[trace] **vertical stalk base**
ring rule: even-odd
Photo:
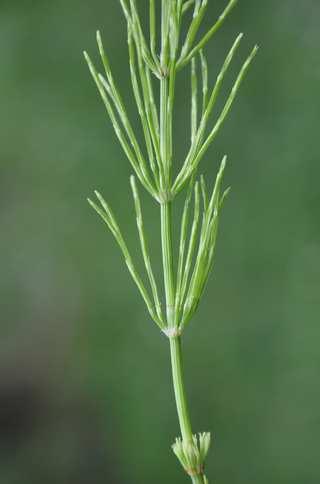
[[[178,415],[181,432],[182,437],[184,441],[188,442],[192,441],[192,431],[190,419],[188,410],[185,390],[183,378],[183,367],[182,360],[181,341],[181,337],[179,336],[174,338],[170,338],[170,348],[171,356],[172,374],[175,397]]]

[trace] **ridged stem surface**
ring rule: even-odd
[[[170,339],[170,348],[172,372],[173,383],[176,405],[182,438],[186,442],[192,442],[193,436],[187,401],[184,383],[184,376],[182,356],[182,349],[181,338],[180,336]],[[203,474],[199,475],[190,476],[193,484],[204,484]]]
[[[173,382],[176,404],[178,415],[181,432],[182,437],[184,441],[192,441],[192,431],[188,408],[184,383],[183,368],[182,356],[181,337],[170,338],[170,350],[171,356],[172,374]]]
[[[161,204],[161,233],[162,251],[163,263],[164,281],[166,305],[167,322],[169,327],[172,327],[174,322],[175,287],[174,280],[173,255],[172,246],[172,209],[171,202]]]

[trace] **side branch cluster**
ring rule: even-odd
[[[144,139],[142,148],[112,73],[111,66],[102,42],[101,35],[97,31],[97,43],[104,70],[103,74],[98,71],[88,54],[84,53],[91,73],[112,123],[115,133],[135,175],[130,180],[132,190],[142,256],[149,284],[148,289],[137,270],[116,219],[110,208],[100,193],[96,192],[97,201],[88,201],[108,226],[121,250],[130,273],[145,302],[151,317],[166,334],[180,334],[196,310],[212,268],[221,208],[228,191],[222,190],[222,181],[226,163],[226,156],[222,161],[213,188],[208,191],[203,175],[197,180],[200,162],[216,137],[229,113],[241,84],[256,53],[258,47],[254,48],[240,70],[220,112],[213,119],[213,112],[225,78],[242,39],[242,34],[238,35],[226,56],[213,86],[209,88],[207,61],[204,52],[205,46],[222,25],[238,0],[230,0],[224,11],[208,31],[200,35],[202,24],[208,5],[208,0],[162,0],[161,27],[157,33],[156,0],[149,0],[149,20],[148,39],[142,27],[136,0],[120,0],[127,26],[129,61],[133,94],[139,115]],[[152,267],[136,178],[159,204],[171,204],[177,194],[185,188],[186,194],[180,229],[179,255],[174,278],[174,314],[172,321],[168,321],[162,306],[160,293]],[[190,144],[178,170],[173,164],[173,117],[177,75],[180,70],[189,66],[191,75]],[[182,22],[187,22],[186,35],[182,38]]]

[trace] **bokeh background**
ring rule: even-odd
[[[95,57],[95,29],[100,28],[131,117],[136,121],[128,74],[125,26],[118,1],[34,0],[0,0],[0,320],[0,484],[132,484],[169,482],[184,483],[186,479],[169,447],[179,433],[171,385],[168,344],[149,319],[110,234],[88,206],[85,198],[98,187],[113,207],[135,256],[140,257],[128,179],[130,172],[81,55],[84,47]],[[233,191],[225,206],[218,245],[215,271],[200,309],[185,335],[184,345],[187,388],[195,430],[212,430],[215,439],[208,463],[208,474],[216,483],[316,484],[320,482],[319,449],[320,430],[319,351],[320,327],[320,173],[319,150],[320,77],[319,34],[320,5],[317,0],[271,0],[267,1],[243,0],[207,50],[212,81],[237,32],[247,33],[225,87],[224,96],[243,60],[256,41],[261,49],[226,125],[201,166],[211,182],[223,153],[230,155],[226,179]],[[175,132],[180,154],[187,139],[189,79],[181,74]],[[145,195],[143,205],[157,275],[162,274],[159,259],[159,219],[156,205]],[[210,2],[208,19],[215,19],[226,2],[219,0]]]

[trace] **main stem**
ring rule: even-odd
[[[163,165],[164,175],[161,188],[166,199],[161,204],[161,235],[163,266],[167,321],[168,327],[174,328],[175,322],[175,285],[172,240],[172,201],[167,198],[171,184],[171,155],[172,157],[170,142],[172,134],[172,112],[168,112],[170,94],[173,98],[173,92],[168,93],[168,79],[166,75],[160,82],[160,143],[161,161]],[[181,336],[170,338],[170,347],[172,371],[173,382],[176,404],[182,438],[186,442],[191,442],[193,437],[186,397],[183,376],[182,354],[181,347]],[[162,68],[167,64],[166,37],[166,23],[168,20],[168,4],[166,0],[162,0],[162,37],[161,41],[162,47],[161,60]],[[203,479],[201,475],[191,476],[192,484],[203,484]],[[174,99],[170,99],[171,103]]]
[[[173,384],[175,396],[177,410],[181,432],[182,437],[185,442],[191,442],[193,437],[191,424],[187,402],[183,374],[182,350],[181,345],[181,337],[179,336],[170,339],[170,347],[172,371]],[[190,476],[193,484],[203,484],[203,475],[196,475],[194,476]]]
[[[170,338],[170,347],[172,371],[173,384],[175,396],[177,410],[181,432],[183,440],[188,442],[192,440],[192,431],[188,408],[187,405],[186,395],[183,376],[182,349],[181,346],[181,336],[173,338]]]
[[[175,291],[173,261],[172,238],[172,209],[171,202],[166,202],[161,205],[161,233],[162,249],[163,263],[164,281],[166,304],[166,310],[168,326],[173,327],[174,323]]]
[[[173,383],[176,405],[181,433],[182,437],[185,442],[191,442],[193,437],[191,424],[187,402],[184,383],[183,370],[181,340],[181,336],[178,336],[170,338],[170,348],[172,372]],[[173,327],[174,323],[174,310],[175,294],[172,245],[172,224],[171,201],[161,205],[161,234],[163,259],[164,279],[165,290],[167,310],[167,316],[168,326]],[[193,484],[203,484],[203,475],[190,476]]]

